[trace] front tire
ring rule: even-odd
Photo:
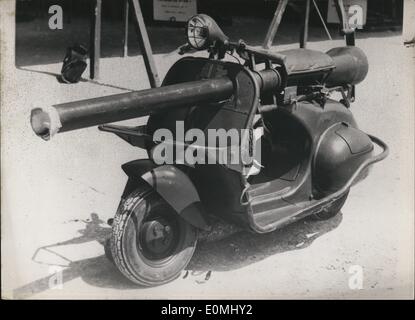
[[[177,278],[190,261],[196,246],[197,238],[197,229],[181,218],[169,204],[151,187],[143,184],[127,196],[120,204],[113,222],[112,234],[110,242],[111,254],[118,269],[129,279],[138,285],[149,286],[161,285]]]

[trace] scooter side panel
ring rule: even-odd
[[[372,156],[374,148],[373,144],[368,136],[364,132],[342,123],[333,126],[326,131],[321,140],[318,146],[313,163],[313,184],[318,192],[318,197],[322,197],[338,190],[345,185],[345,184],[364,161]]]
[[[314,102],[304,102],[289,106],[281,107],[280,112],[287,114],[295,121],[301,124],[306,131],[311,144],[308,155],[305,155],[299,177],[283,195],[279,197],[267,197],[263,195],[261,200],[253,200],[250,207],[250,220],[251,228],[258,232],[268,232],[296,220],[296,216],[305,210],[315,202],[316,190],[314,186],[313,165],[313,159],[320,141],[327,130],[334,125],[342,123],[346,123],[352,128],[356,128],[356,123],[350,111],[341,104],[333,100],[328,100],[326,104],[322,106]],[[351,169],[349,177],[355,172]]]

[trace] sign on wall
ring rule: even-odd
[[[172,21],[185,22],[194,15],[197,14],[197,0],[153,0],[154,20],[165,21]]]
[[[367,0],[343,0],[344,6],[345,6],[345,10],[348,16],[349,22],[350,27],[360,29],[366,24],[367,10]],[[327,23],[340,23],[340,19],[339,19],[334,0],[329,0],[328,6]]]

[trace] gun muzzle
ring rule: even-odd
[[[200,103],[219,102],[227,99],[233,94],[234,90],[232,82],[228,77],[188,82],[151,89],[107,96],[55,105],[45,108],[41,108],[33,109],[31,113],[31,124],[32,128],[36,134],[45,140],[49,140],[56,133],[94,126],[107,123],[114,122],[145,116],[165,110],[175,108],[189,106]]]

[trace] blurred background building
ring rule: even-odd
[[[261,45],[272,17],[278,4],[278,0],[139,0],[154,53],[168,53],[182,44],[185,38],[181,30],[188,18],[197,13],[205,13],[212,16],[230,37],[241,37],[253,45]],[[67,47],[76,44],[81,44],[90,48],[92,31],[90,27],[97,0],[16,0],[16,65],[20,66],[62,62]],[[100,29],[101,57],[126,56],[125,51],[130,55],[141,54],[133,24],[134,18],[130,7],[129,32],[126,38],[124,19],[125,0],[100,0],[102,4],[101,25]],[[363,8],[363,26],[359,31],[362,37],[368,37],[367,32],[375,32],[379,37],[381,32],[400,32],[403,25],[404,2],[415,2],[415,0],[343,0],[347,8],[356,4]],[[327,38],[321,19],[314,7],[314,1],[319,9],[322,17],[333,37],[339,37],[340,26],[333,5],[333,0],[312,0],[312,7],[310,17],[310,41]],[[305,0],[290,0],[282,20],[277,42],[281,43],[298,42],[298,32],[304,20]],[[52,30],[47,26],[51,15],[49,8],[53,5],[61,6],[63,13],[63,28],[59,30]],[[124,37],[128,40],[128,50],[125,50]]]
[[[179,21],[189,17],[197,12],[202,12],[211,15],[221,23],[230,24],[234,16],[271,17],[279,0],[140,0],[145,20],[149,24],[169,21],[172,26]],[[62,5],[68,20],[75,16],[88,16],[94,0],[17,0],[17,21],[26,21],[47,15],[48,7],[54,4]],[[398,27],[402,25],[403,9],[403,0],[344,0],[345,4],[353,3],[364,4],[367,8],[367,19],[366,28],[377,27]],[[117,0],[103,0],[103,16],[108,19],[122,19],[123,1]],[[297,12],[302,10],[301,4],[305,0],[292,0],[287,11],[286,19],[294,20],[301,19]],[[327,18],[327,14],[330,0],[316,0],[324,17]]]

